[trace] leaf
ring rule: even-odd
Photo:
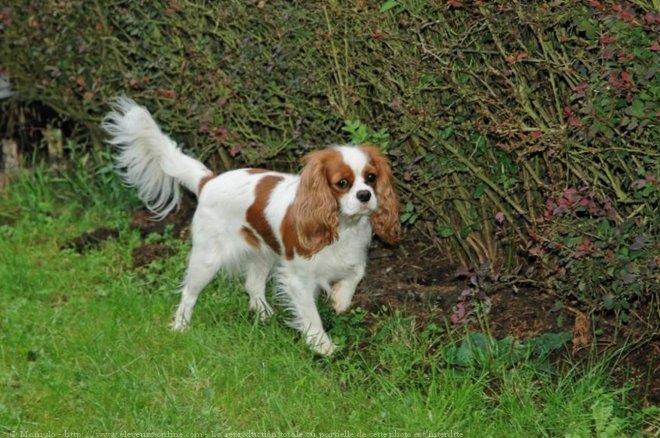
[[[572,350],[573,354],[585,347],[589,345],[591,341],[590,322],[589,317],[585,314],[578,311],[575,320],[573,329],[572,344]]]
[[[584,19],[577,21],[578,29],[586,33],[587,38],[592,39],[597,35],[597,29],[593,22],[593,21],[585,19]]]
[[[572,248],[581,243],[582,243],[584,238],[581,236],[569,236],[564,239],[564,243],[567,247]]]
[[[485,151],[485,147],[487,144],[487,140],[485,136],[481,135],[479,135],[476,140],[475,143],[475,148],[476,148],[483,151],[484,149]]]
[[[553,351],[562,348],[567,342],[571,340],[572,336],[571,332],[559,332],[555,333],[545,333],[527,340],[527,344],[531,351],[531,353],[541,358],[543,358]]]
[[[472,231],[471,226],[465,226],[461,228],[460,232],[460,236],[462,239],[466,239]]]
[[[591,406],[591,412],[596,431],[596,436],[605,438],[616,437],[624,435],[624,426],[623,419],[617,417],[614,411],[614,401],[611,396],[602,394],[598,398]]]
[[[451,237],[454,233],[451,227],[444,225],[446,226],[440,226],[438,229],[438,233],[440,237],[446,238]]]
[[[395,0],[388,0],[382,4],[379,10],[380,14],[386,12],[395,7],[398,6],[399,2]]]
[[[633,283],[636,281],[637,277],[636,275],[630,273],[626,273],[622,278],[623,283],[624,285],[628,285]]]
[[[462,341],[460,346],[452,345],[442,350],[442,354],[445,361],[451,365],[465,366],[469,366],[484,359],[487,353],[492,350],[492,341],[482,333],[468,333]]]
[[[439,132],[442,139],[446,139],[445,140],[450,138],[453,132],[453,128],[452,127],[448,127]]]
[[[632,244],[629,245],[629,249],[632,250],[639,250],[643,249],[646,245],[648,241],[647,237],[643,235],[640,235],[636,236]]]
[[[480,199],[483,195],[485,191],[486,187],[486,186],[483,182],[479,182],[475,188],[474,192],[473,193],[473,198],[476,199]]]
[[[644,103],[642,99],[638,97],[635,97],[630,107],[630,114],[638,118],[644,118],[645,116],[645,108]]]

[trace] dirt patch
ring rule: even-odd
[[[428,252],[421,254],[415,250],[417,246],[417,238],[408,233],[397,249],[390,247],[380,242],[375,242],[372,246],[366,274],[354,298],[354,306],[358,306],[370,312],[379,312],[386,308],[403,308],[425,322],[440,315],[449,312],[464,287],[464,282],[456,279],[455,270],[438,253]]]
[[[163,234],[169,230],[175,238],[186,239],[189,237],[189,229],[196,206],[196,201],[186,194],[182,199],[179,209],[169,214],[161,220],[155,220],[153,213],[146,209],[141,209],[137,210],[132,214],[131,221],[131,228],[139,230],[143,238],[151,234]]]
[[[89,232],[85,232],[75,238],[68,241],[61,246],[60,249],[74,249],[77,253],[82,254],[89,250],[100,247],[106,240],[115,239],[119,236],[118,230],[104,227]]]
[[[385,308],[403,308],[407,314],[414,315],[420,324],[435,323],[440,325],[459,326],[452,323],[451,317],[456,314],[458,307],[467,291],[474,290],[468,278],[439,253],[422,247],[423,237],[413,231],[406,234],[399,248],[390,248],[377,241],[372,249],[366,275],[355,296],[355,305],[375,313]],[[482,297],[488,301],[490,333],[498,339],[510,335],[520,339],[525,339],[545,332],[571,330],[575,317],[572,312],[558,305],[556,298],[528,286],[505,285],[499,284],[482,293]],[[470,319],[466,317],[464,322],[470,325]],[[479,330],[478,324],[472,324]]]
[[[148,265],[149,264],[158,259],[168,257],[174,254],[174,249],[162,243],[146,243],[134,249],[132,253],[133,265],[136,268]]]
[[[162,220],[156,220],[151,212],[146,209],[139,209],[132,214],[130,227],[139,231],[143,238],[153,234],[163,234],[170,232],[175,238],[186,239],[190,237],[190,225],[195,208],[195,201],[189,196],[184,196],[179,209],[169,214]],[[101,227],[89,232],[85,232],[61,245],[59,249],[73,249],[80,254],[98,247],[110,239],[115,239],[119,237],[119,230],[105,227]],[[158,243],[145,243],[133,251],[134,266],[139,267],[146,265],[159,258],[173,255],[173,250],[165,245]]]

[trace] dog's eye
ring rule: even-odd
[[[346,189],[349,185],[349,184],[348,180],[344,178],[344,179],[339,180],[336,184],[337,187],[341,189]]]
[[[376,182],[377,177],[375,173],[369,173],[366,177],[366,182],[370,184],[372,184]]]

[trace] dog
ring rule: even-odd
[[[320,355],[331,355],[336,347],[324,330],[315,301],[321,291],[326,292],[334,309],[338,314],[348,309],[357,286],[365,274],[368,247],[374,233],[387,243],[396,244],[400,237],[399,204],[395,191],[389,162],[375,145],[353,145],[335,146],[309,153],[303,158],[303,170],[297,175],[256,168],[232,170],[216,175],[201,162],[183,153],[172,139],[162,132],[147,109],[126,97],[118,97],[101,125],[109,136],[108,143],[114,147],[118,171],[126,183],[137,188],[139,197],[157,217],[163,217],[180,204],[182,186],[197,196],[198,204],[192,222],[192,246],[180,300],[171,327],[180,332],[188,327],[198,296],[219,270],[243,274],[249,298],[249,308],[263,319],[271,315],[272,309],[266,300],[266,284],[271,275],[276,279],[278,295],[291,311],[290,325],[302,333],[308,345]]]

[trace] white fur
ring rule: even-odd
[[[162,133],[146,109],[123,97],[115,101],[115,110],[108,115],[103,126],[110,135],[109,143],[117,147],[117,165],[125,169],[122,174],[126,181],[137,188],[140,196],[152,210],[163,216],[179,202],[179,183],[200,196],[192,224],[192,247],[180,302],[172,323],[172,329],[183,330],[188,326],[199,294],[221,268],[244,274],[250,309],[264,319],[273,312],[265,297],[266,282],[273,273],[278,287],[276,293],[291,311],[290,325],[303,333],[308,344],[318,353],[328,355],[336,349],[324,329],[315,303],[320,291],[327,293],[335,310],[341,312],[347,310],[357,286],[365,272],[368,246],[372,236],[370,215],[378,206],[375,193],[362,177],[362,169],[368,162],[366,154],[355,147],[337,147],[344,161],[354,171],[355,184],[339,201],[339,219],[338,239],[309,258],[296,255],[291,259],[276,253],[262,241],[258,249],[250,245],[241,234],[242,227],[246,226],[246,212],[255,200],[255,189],[260,180],[268,175],[279,175],[282,179],[272,191],[264,214],[283,248],[280,226],[289,206],[294,202],[300,180],[300,176],[273,172],[255,173],[245,169],[226,172],[208,181],[201,192],[197,193],[199,180],[211,173],[203,164],[181,153],[173,141]],[[357,190],[370,190],[372,197],[368,203],[360,203],[356,198]]]
[[[372,187],[366,184],[362,176],[362,170],[368,164],[368,160],[365,154],[356,148],[348,146],[340,146],[335,148],[340,151],[344,161],[351,169],[357,177],[346,196],[341,197],[341,211],[346,215],[350,216],[364,214],[369,214],[377,210],[378,206],[378,202]],[[357,197],[357,192],[363,190],[370,192],[371,196],[370,200],[366,203],[360,202]]]
[[[109,143],[116,147],[117,152],[115,156],[117,166],[120,170],[120,174],[126,183],[137,188],[139,197],[158,218],[164,217],[175,207],[179,205],[181,196],[179,185],[183,185],[189,190],[196,194],[199,181],[203,176],[213,173],[200,162],[183,154],[174,141],[162,133],[146,108],[138,105],[132,100],[126,97],[118,97],[113,103],[114,110],[105,117],[102,126],[110,136]]]

